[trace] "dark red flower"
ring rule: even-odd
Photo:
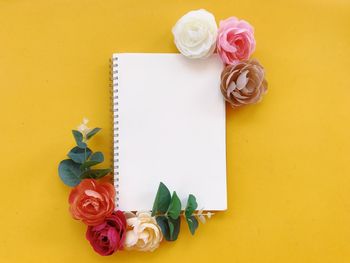
[[[89,226],[86,233],[86,237],[89,241],[95,251],[99,254],[103,256],[111,255],[118,250],[123,249],[123,244],[125,239],[127,223],[126,225],[126,219],[123,212],[117,211],[106,217],[104,223],[94,226]]]

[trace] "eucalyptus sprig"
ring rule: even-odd
[[[60,162],[58,169],[59,175],[62,181],[67,185],[73,187],[79,184],[82,179],[89,178],[99,179],[111,172],[111,168],[103,169],[92,169],[92,167],[103,162],[104,160],[104,156],[102,152],[93,152],[87,145],[89,140],[97,133],[102,129],[98,128],[89,129],[86,125],[88,121],[84,118],[83,124],[79,126],[79,130],[72,130],[73,135],[76,143],[75,147],[71,149],[67,155],[70,158],[64,160]]]
[[[183,216],[186,220],[187,224],[192,235],[194,235],[198,227],[198,223],[197,216],[203,224],[205,221],[201,220],[207,216],[209,219],[212,214],[210,212],[206,213],[203,213],[203,209],[196,213],[195,212],[198,206],[195,196],[189,193],[185,210],[181,213],[181,202],[175,191],[171,195],[169,190],[164,183],[160,182],[157,193],[154,202],[152,210],[152,216],[155,216],[157,222],[160,227],[164,237],[168,241],[175,241],[178,237],[181,222],[180,217]]]

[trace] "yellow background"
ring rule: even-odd
[[[0,0],[0,53],[1,171],[0,262],[170,262],[218,262],[251,263],[280,262],[335,263],[350,262],[350,74],[349,70],[350,50],[350,3],[346,0],[326,1],[314,0],[290,2],[237,0],[217,1],[166,1],[158,0],[136,1],[36,1]],[[104,258],[94,253],[85,239],[85,228],[82,223],[72,220],[69,214],[67,200],[70,189],[61,183],[57,173],[57,165],[74,143],[70,131],[80,123],[83,116],[90,118],[92,126],[100,126],[104,130],[93,140],[92,149],[104,151],[110,157],[111,141],[111,116],[109,110],[109,77],[108,60],[113,52],[176,52],[171,32],[171,28],[178,18],[188,11],[203,7],[215,14],[217,21],[233,15],[248,20],[256,29],[257,50],[254,54],[266,68],[269,90],[262,103],[235,111],[227,108],[228,211],[216,215],[192,237],[184,226],[176,243],[165,243],[154,253],[123,252]]]

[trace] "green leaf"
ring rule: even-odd
[[[83,135],[80,131],[74,130],[72,130],[73,135],[75,139],[76,143],[79,148],[85,149],[87,146],[87,144],[83,142]]]
[[[88,170],[82,173],[81,177],[82,179],[89,178],[98,179],[103,177],[111,172],[113,170],[110,168],[106,169],[94,169]]]
[[[167,217],[163,216],[157,216],[156,219],[157,223],[159,226],[162,232],[162,233],[166,240],[170,241],[170,232],[169,228],[168,221]]]
[[[102,153],[100,152],[96,152],[92,154],[89,160],[83,163],[80,168],[83,172],[85,169],[98,164],[103,162],[104,161],[104,157]]]
[[[177,240],[179,234],[180,228],[180,223],[181,221],[179,216],[177,219],[168,218],[168,223],[170,232],[170,236],[169,241],[173,241]]]
[[[77,142],[82,142],[83,138],[83,134],[79,131],[75,130],[72,130],[73,135],[77,144],[79,143]]]
[[[169,189],[161,182],[159,185],[158,189],[153,206],[152,211],[152,216],[159,212],[164,213],[167,211],[170,203],[171,197]]]
[[[160,227],[163,235],[167,241],[175,241],[178,237],[180,229],[180,222],[181,222],[180,218],[178,218],[175,220],[168,218],[165,216],[157,216],[156,219],[157,223]]]
[[[194,195],[190,194],[188,198],[187,205],[186,204],[185,214],[186,218],[191,216],[196,209],[197,209],[198,205],[196,201],[196,199]]]
[[[173,238],[175,228],[174,224],[170,221],[170,218],[168,218],[169,232],[169,234],[170,238],[168,239],[172,239],[172,236]]]
[[[61,161],[58,168],[59,175],[62,181],[67,185],[73,187],[79,184],[81,180],[80,173],[79,164],[78,164],[73,161],[69,159],[68,159]]]
[[[198,222],[196,218],[194,217],[196,216],[189,216],[191,217],[186,217],[186,220],[189,228],[192,235],[194,235],[196,230],[198,227]]]
[[[167,214],[170,218],[174,219],[174,220],[178,218],[181,212],[181,202],[175,191],[174,191],[172,195],[170,204],[168,209]]]
[[[98,164],[101,162],[93,161],[87,161],[85,162],[80,166],[80,170],[83,171],[84,171],[88,168]]]
[[[94,129],[87,133],[86,137],[88,141],[91,137],[92,137],[98,132],[102,129],[100,128],[94,128]]]
[[[102,152],[96,152],[92,154],[90,158],[90,161],[95,161],[101,163],[104,161],[104,156]]]
[[[79,164],[81,164],[85,162],[89,157],[91,154],[91,150],[88,148],[83,149],[79,147],[75,147],[74,146],[68,154],[68,158],[69,157],[75,162]]]

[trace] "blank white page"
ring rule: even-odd
[[[178,54],[151,54],[123,53],[113,55],[114,119],[114,167],[115,185],[117,193],[116,200],[119,209],[124,211],[145,210],[151,210],[158,186],[161,181],[166,184],[171,192],[175,190],[182,201],[183,208],[186,206],[185,201],[191,192],[197,197],[198,209],[213,210],[225,210],[227,206],[226,179],[225,113],[225,104],[219,88],[222,65],[217,55],[205,60],[189,60]]]

